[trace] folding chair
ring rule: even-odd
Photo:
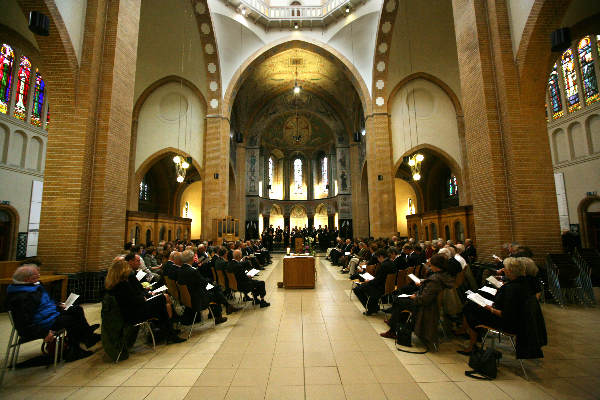
[[[490,347],[495,348],[495,339],[494,335],[498,335],[498,341],[501,342],[501,336],[505,336],[508,337],[515,353],[515,359],[516,357],[516,344],[515,346],[516,335],[509,333],[484,325],[478,325],[474,328],[479,329],[485,329],[486,331],[482,341],[482,348],[483,348],[487,339],[489,334],[492,333],[491,339],[492,343]],[[525,379],[528,380],[528,376],[524,367],[523,363],[521,359],[517,359],[519,362],[524,375]]]
[[[152,341],[152,346],[154,352],[156,344],[154,334],[151,326],[150,321],[155,320],[156,320],[156,318],[152,318],[147,320],[133,325],[135,327],[142,328],[146,329],[149,333],[151,337]],[[123,342],[123,344],[115,361],[117,364],[119,360],[124,349],[127,343]]]
[[[180,296],[180,300],[181,304],[191,309],[195,312],[193,319],[188,336],[188,340],[190,338],[196,319],[198,315],[199,311],[195,309],[192,304],[191,296],[187,286],[182,284],[177,284],[179,290]],[[213,321],[213,328],[216,327],[216,323],[214,315],[210,306],[217,303],[211,302],[209,304],[208,311],[212,317]]]
[[[11,311],[8,311],[9,319],[12,327],[8,342],[4,360],[4,364],[2,368],[2,372],[0,376],[0,386],[1,386],[6,372],[12,363],[13,371],[16,367],[21,344],[44,338],[35,337],[37,338],[25,338],[21,336],[16,329]],[[62,359],[66,334],[65,328],[55,333],[56,341],[54,356],[54,368],[56,368],[58,360],[58,355],[60,350],[60,359]]]

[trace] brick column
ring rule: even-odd
[[[558,216],[554,190],[551,161],[543,109],[544,93],[538,93],[540,108],[524,107],[521,100],[525,97],[521,88],[512,50],[507,9],[505,0],[453,0],[453,7],[465,124],[465,136],[478,250],[482,261],[490,260],[490,256],[499,250],[502,243],[515,240],[532,248],[538,259],[542,259],[546,253],[560,248]]]
[[[53,105],[53,121],[49,131],[38,253],[48,270],[67,273],[105,269],[122,248],[123,229],[125,225],[128,177],[126,172],[129,160],[129,151],[140,7],[140,0],[125,1],[89,0],[87,5],[82,56],[78,70],[63,69],[65,65],[48,63],[49,100]],[[43,55],[44,60],[54,60],[53,48],[61,45],[58,36],[48,39],[49,48],[43,47],[48,53]],[[29,3],[23,2],[24,11],[30,9]]]
[[[374,237],[391,237],[396,233],[395,208],[395,198],[393,173],[391,139],[389,128],[389,116],[384,113],[378,113],[367,119],[366,124],[366,154],[368,174],[368,185],[370,234]],[[378,180],[380,175],[383,180]]]
[[[216,234],[213,230],[213,219],[218,218],[222,218],[228,215],[229,189],[229,140],[230,126],[229,122],[220,115],[215,114],[207,116],[207,127],[205,143],[205,158],[203,196],[202,216],[203,238],[208,240],[216,238]],[[246,221],[239,221],[242,224]]]

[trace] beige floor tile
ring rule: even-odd
[[[237,368],[241,362],[243,354],[222,354],[216,353],[211,359],[205,368],[223,368],[228,369],[233,368]]]
[[[117,387],[82,387],[76,391],[71,394],[67,399],[72,400],[103,400],[107,398]]]
[[[362,352],[369,365],[400,365],[400,362],[396,356],[389,350],[385,351],[371,352]]]
[[[154,368],[150,369],[139,369],[124,382],[120,386],[154,386],[158,385],[161,381],[167,374],[171,370],[167,369],[157,369]]]
[[[270,368],[272,363],[273,357],[273,353],[245,353],[242,358],[240,363],[239,368]]]
[[[391,365],[382,365],[378,366],[371,366],[371,369],[376,378],[379,383],[389,383],[410,382],[414,381],[412,377],[408,372],[404,366],[398,365],[393,366]]]
[[[437,367],[445,373],[451,381],[462,381],[473,380],[470,378],[465,375],[465,371],[472,370],[468,365],[469,364],[462,362],[464,363],[457,363],[437,364]]]
[[[337,367],[305,367],[305,385],[310,385],[341,384],[340,378]]]
[[[180,387],[158,387],[154,388],[146,398],[146,400],[180,400],[184,399],[191,388],[182,386]]]
[[[203,370],[201,369],[173,369],[160,381],[159,386],[192,386],[197,380]]]
[[[379,384],[344,384],[343,386],[347,400],[384,400],[387,398],[382,388]]]
[[[304,385],[304,369],[300,367],[277,367],[273,366],[271,369],[268,384],[270,386],[287,386]]]
[[[220,369],[205,368],[202,372],[194,384],[194,386],[229,386],[231,383],[233,378],[236,371],[235,369]]]
[[[151,387],[120,387],[115,390],[108,396],[106,400],[134,400],[143,399],[154,389]]]
[[[231,386],[255,386],[266,387],[270,372],[270,369],[266,368],[239,368],[236,372],[232,381]]]
[[[378,383],[370,367],[368,366],[357,368],[350,366],[339,366],[338,369],[343,386],[350,384],[365,384]]]
[[[311,385],[307,384],[305,390],[305,396],[306,400],[345,400],[346,398],[344,390],[342,385]]]
[[[265,399],[268,400],[305,400],[305,391],[304,386],[300,385],[295,386],[268,386],[266,390]]]
[[[173,368],[203,368],[207,366],[208,362],[212,359],[213,355],[205,353],[195,353],[189,354],[183,356]]]
[[[404,382],[402,383],[385,383],[381,385],[388,399],[389,400],[428,400],[427,396],[418,384],[414,382]]]
[[[469,398],[455,383],[451,382],[432,382],[428,383],[419,383],[419,385],[425,393],[429,398],[431,400],[469,400]]]
[[[112,369],[108,369],[96,376],[93,380],[88,383],[88,386],[119,386],[124,382],[138,370],[134,369],[128,369],[114,368]]]
[[[221,345],[221,343],[209,342],[202,341],[198,343],[197,343],[190,349],[189,354],[198,353],[204,353],[213,354],[217,352]]]
[[[65,399],[71,395],[79,389],[78,387],[43,387],[45,388],[40,388],[29,395],[27,397],[28,400],[60,400]]]
[[[275,348],[275,353],[292,353],[297,352],[302,353],[303,351],[302,341],[287,341],[286,342],[280,341],[282,342],[277,342]]]
[[[361,350],[358,344],[355,340],[345,340],[332,338],[331,342],[331,346],[334,352],[346,352],[361,351]]]
[[[359,346],[360,350],[366,353],[371,352],[385,352],[389,350],[386,344],[383,339],[375,338],[375,339],[360,341]]]
[[[472,400],[509,400],[510,398],[507,394],[498,388],[493,382],[487,381],[467,381],[465,382],[456,382],[456,385],[460,387]]]
[[[54,379],[49,382],[48,386],[85,386],[100,374],[107,369],[105,368],[84,368],[80,369],[74,369],[59,375]]]
[[[263,387],[252,386],[248,387],[237,387],[231,386],[228,391],[225,398],[229,400],[263,400],[265,396],[265,388]]]
[[[567,400],[588,400],[597,399],[598,396],[587,392],[578,385],[578,378],[554,378],[537,382],[538,387],[556,399]]]
[[[427,364],[425,365],[407,365],[405,366],[408,371],[416,382],[439,382],[448,381],[451,379],[443,373],[439,368],[432,364]]]
[[[183,358],[183,354],[158,354],[155,356],[142,367],[146,368],[172,368]]]
[[[352,352],[338,352],[334,353],[334,357],[337,365],[340,366],[348,366],[363,367],[369,365],[367,359],[363,353],[359,351]],[[399,361],[393,360],[397,363]]]
[[[506,381],[494,381],[495,385],[500,388],[503,392],[507,393],[512,400],[526,400],[530,399],[543,400],[550,400],[553,398],[549,394],[541,389],[533,382],[529,382],[522,380],[521,381],[515,380],[508,380]]]
[[[295,353],[275,353],[273,357],[272,368],[287,367],[303,367],[303,355],[300,351]]]
[[[334,358],[333,352],[330,351],[320,352],[304,351],[304,367],[319,366],[336,366],[336,362]]]
[[[223,400],[225,397],[230,387],[224,386],[219,387],[192,387],[186,395],[185,400]]]

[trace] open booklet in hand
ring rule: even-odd
[[[492,306],[494,302],[487,299],[477,293],[475,293],[469,290],[470,291],[464,292],[467,294],[467,298],[480,306],[485,308],[487,306]]]
[[[374,278],[370,273],[366,272],[365,273],[358,275],[360,276],[366,281],[370,281],[374,279]]]
[[[478,290],[485,292],[486,292],[494,296],[496,295],[497,291],[497,289],[489,287],[490,286],[485,286],[481,288]]]
[[[80,296],[79,295],[74,293],[70,293],[64,304],[64,310],[68,310],[75,302]]]
[[[136,279],[137,277],[138,281],[141,281],[146,275],[146,274],[143,270],[139,270],[136,274]]]
[[[503,285],[503,282],[502,282],[493,276],[489,276],[486,280],[488,282],[494,286],[494,287],[499,288]]]
[[[206,290],[210,290],[210,289],[214,288],[214,285],[210,284],[212,283],[207,283],[206,288]]]
[[[412,274],[408,274],[408,277],[416,284],[420,283],[421,281],[418,277],[411,273]]]
[[[254,269],[252,269],[245,274],[250,277],[254,277],[257,273],[258,275],[259,270],[252,268]]]

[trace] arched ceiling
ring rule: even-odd
[[[271,135],[276,133],[271,128],[283,119],[281,115],[298,112],[309,118],[316,118],[332,138],[355,129],[355,120],[362,111],[361,102],[353,86],[339,64],[333,59],[306,49],[292,48],[283,51],[266,58],[254,66],[237,93],[232,111],[232,125],[249,137],[260,136],[267,132]],[[300,94],[294,95],[292,89],[296,81],[303,89]]]
[[[303,151],[308,152],[321,150],[328,151],[334,142],[334,135],[330,128],[318,115],[309,113],[289,111],[284,113],[278,114],[276,118],[271,119],[261,136],[261,143],[266,150],[270,151],[274,150],[293,151]]]

